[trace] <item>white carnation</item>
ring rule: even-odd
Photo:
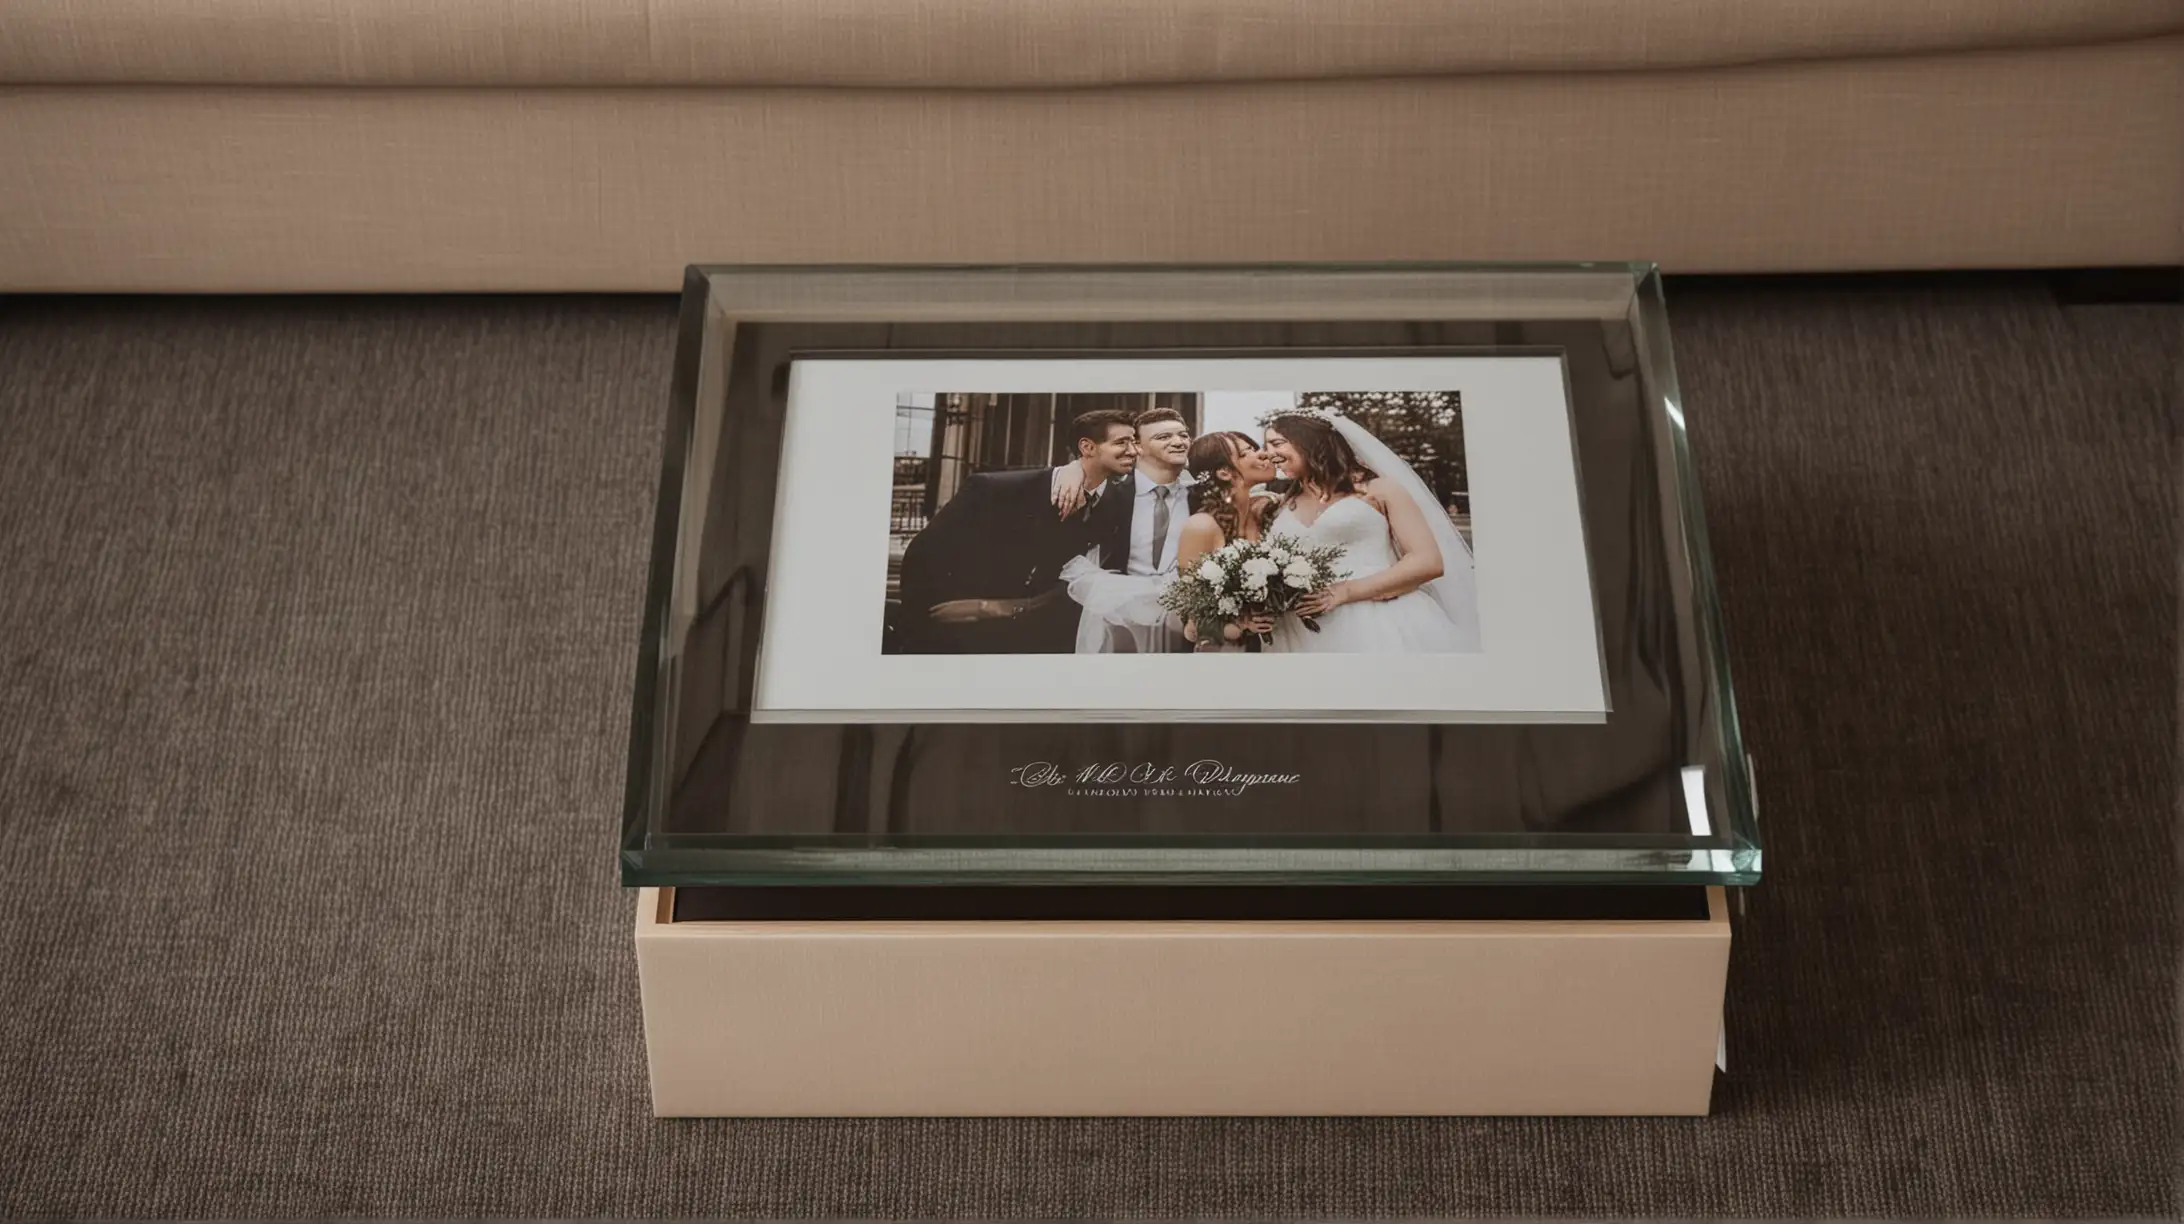
[[[1238,613],[1241,607],[1240,601],[1233,597],[1225,596],[1219,599],[1217,605],[1219,611],[1225,615],[1234,615]]]
[[[1263,557],[1256,557],[1245,561],[1242,566],[1242,570],[1247,577],[1256,578],[1261,581],[1279,571],[1280,567],[1272,561]]]
[[[1267,555],[1269,559],[1279,565],[1288,566],[1292,560],[1292,554],[1278,547],[1270,549]]]
[[[1201,579],[1209,583],[1218,584],[1222,582],[1225,577],[1225,571],[1217,562],[1209,558],[1201,563],[1196,572]]]

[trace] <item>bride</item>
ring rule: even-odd
[[[1269,535],[1294,537],[1307,546],[1340,546],[1350,575],[1300,604],[1297,611],[1316,617],[1320,632],[1309,631],[1294,614],[1276,619],[1269,649],[1278,652],[1382,653],[1475,652],[1481,648],[1472,553],[1421,478],[1388,447],[1347,417],[1317,409],[1285,409],[1262,418],[1267,454],[1294,483],[1268,529]]]

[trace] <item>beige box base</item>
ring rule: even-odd
[[[661,1116],[1509,1115],[1704,1115],[1709,1109],[1731,941],[1723,889],[1707,889],[1708,917],[1689,921],[1171,921],[675,922],[672,889],[640,890],[636,937],[654,1112]]]

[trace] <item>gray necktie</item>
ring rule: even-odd
[[[1170,497],[1172,486],[1156,485],[1155,490],[1156,500],[1152,522],[1154,539],[1152,570],[1157,574],[1164,566],[1167,537],[1171,518]]]

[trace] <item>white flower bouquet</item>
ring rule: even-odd
[[[1235,540],[1200,559],[1193,567],[1179,573],[1161,594],[1161,604],[1195,629],[1199,641],[1221,641],[1226,625],[1251,618],[1292,613],[1297,603],[1349,575],[1338,568],[1343,553],[1339,547],[1300,548],[1278,539],[1268,540]],[[1319,627],[1312,617],[1299,616],[1306,629],[1318,633]]]

